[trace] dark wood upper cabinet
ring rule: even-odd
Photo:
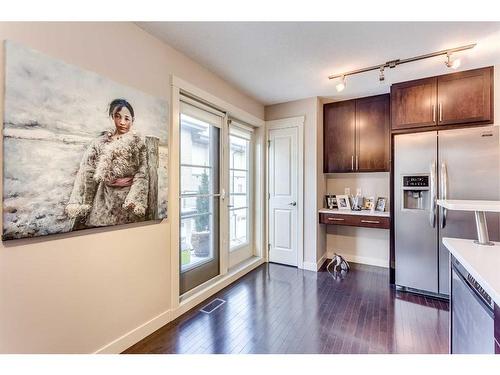
[[[432,126],[437,124],[436,102],[437,84],[437,79],[434,77],[395,84],[391,86],[391,120],[393,129],[401,129],[428,126]]]
[[[354,168],[355,146],[355,105],[354,101],[344,101],[324,105],[324,173],[347,172],[351,172]]]
[[[357,152],[356,167],[357,171],[362,172],[385,171],[389,171],[390,149],[390,96],[388,94],[359,99],[356,100],[356,148]]]
[[[489,67],[440,76],[438,78],[438,125],[470,123],[488,122],[493,119],[492,92],[493,68]]]
[[[396,130],[444,125],[475,124],[489,124],[493,122],[493,67],[482,68],[400,83],[395,84],[391,86],[391,119],[392,129]]]
[[[388,171],[390,154],[390,99],[389,94],[326,104],[324,106],[324,173],[361,172]]]

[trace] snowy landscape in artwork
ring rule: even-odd
[[[3,229],[2,240],[7,240],[68,232],[82,229],[162,219],[167,216],[168,152],[168,105],[166,100],[120,84],[94,73],[55,59],[11,41],[6,41],[4,46],[5,56],[5,95],[3,129]]]

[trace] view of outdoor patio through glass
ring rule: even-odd
[[[230,223],[230,251],[235,250],[249,243],[250,227],[249,207],[250,205],[250,147],[249,134],[231,129],[230,138],[230,151],[229,155],[230,169],[230,178],[229,182],[230,186],[229,221]]]
[[[219,137],[220,129],[209,123],[182,113],[181,117],[180,148],[180,210],[181,214],[180,227],[180,254],[182,272],[192,269],[214,259],[214,247],[218,246],[219,176],[218,168],[219,158]]]

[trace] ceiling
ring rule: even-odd
[[[444,64],[444,56],[401,65],[385,71],[386,81],[379,83],[377,70],[348,77],[346,89],[340,93],[336,93],[335,86],[338,81],[327,79],[329,75],[368,66],[381,64],[389,60],[409,57],[472,43],[479,43],[475,49],[458,53],[462,61],[461,70],[500,63],[500,22],[314,22],[138,22],[139,26],[204,66],[251,97],[266,105],[290,101],[307,97],[318,96],[334,99],[344,99],[388,92],[392,83],[451,72]]]

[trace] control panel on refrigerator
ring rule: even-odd
[[[425,210],[428,206],[429,198],[429,175],[406,175],[402,176],[402,209],[407,210]]]
[[[428,188],[429,186],[429,176],[425,175],[426,176],[403,176],[403,187],[411,187]]]

